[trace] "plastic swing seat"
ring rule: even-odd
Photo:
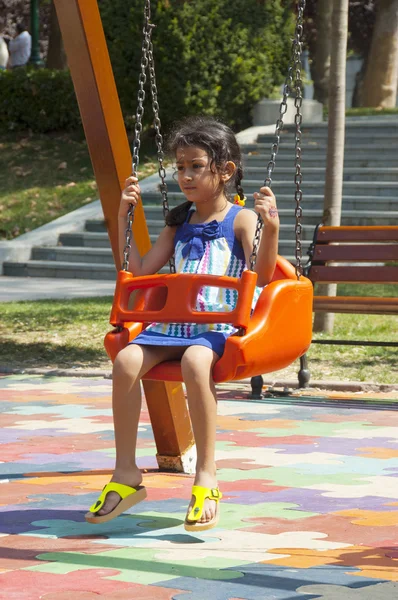
[[[251,271],[245,271],[240,279],[212,275],[178,274],[135,277],[128,271],[119,271],[110,322],[116,329],[106,335],[104,343],[108,355],[113,362],[119,352],[143,330],[147,324],[154,321],[161,322],[231,323],[243,333],[230,336],[226,341],[224,353],[213,367],[213,378],[216,383],[247,378],[283,369],[306,352],[311,343],[313,290],[311,282],[302,276],[298,280],[292,264],[278,255],[273,279],[263,290],[251,315],[251,306],[257,275]],[[230,312],[199,312],[194,310],[197,293],[203,285],[235,289],[239,293],[235,309]],[[145,375],[144,379],[166,381],[183,381],[179,361],[168,361],[155,366]]]

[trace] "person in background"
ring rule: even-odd
[[[14,68],[23,66],[28,63],[31,53],[31,36],[22,23],[17,23],[16,28],[16,34],[13,39],[10,39],[9,44],[9,67]]]
[[[0,36],[0,70],[5,70],[7,67],[9,59],[9,55],[7,43],[5,39],[1,33]],[[2,28],[0,24],[0,26],[0,31]]]

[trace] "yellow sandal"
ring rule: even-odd
[[[194,485],[192,489],[192,494],[195,498],[195,503],[185,520],[184,525],[185,530],[190,531],[204,531],[213,528],[218,524],[220,511],[219,510],[219,501],[222,497],[222,494],[218,488],[207,488]],[[206,498],[216,501],[216,510],[213,519],[205,523],[197,523],[202,516],[204,504]]]
[[[146,488],[143,486],[131,487],[126,485],[113,482],[109,482],[103,489],[98,499],[90,508],[85,517],[86,521],[90,523],[104,523],[109,521],[118,516],[122,513],[146,498],[147,496]],[[109,492],[116,492],[121,498],[121,500],[113,510],[105,515],[96,516],[96,514],[104,505],[106,497]]]

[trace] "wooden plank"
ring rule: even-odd
[[[163,427],[158,427],[154,430],[154,434],[157,450],[157,454],[161,456],[177,456],[173,448],[180,448],[180,455],[190,448],[194,445],[194,440],[189,415],[187,411],[185,396],[181,385],[177,382],[163,382],[151,380],[143,380],[145,395],[151,422],[161,422]]]
[[[320,312],[350,313],[381,314],[398,314],[398,298],[363,297],[350,297],[338,296],[334,297],[324,296],[314,296],[313,310]]]
[[[355,261],[377,262],[398,261],[398,244],[377,244],[373,242],[368,244],[324,244],[316,245],[312,261],[313,265],[317,262],[336,261],[348,262]]]
[[[323,226],[318,229],[317,243],[345,241],[398,241],[398,226]]]
[[[389,283],[393,284],[398,283],[398,267],[394,266],[373,267],[367,266],[319,266],[315,265],[311,269],[309,277],[313,282],[344,283]]]
[[[131,155],[98,7],[96,0],[55,0],[55,5],[84,128],[110,239],[116,266],[120,268],[117,215],[121,192],[125,179],[131,172]],[[180,459],[193,445],[193,437],[186,405],[181,384],[173,384],[157,381],[155,386],[145,383],[147,401],[151,408],[152,427],[157,441],[161,440],[160,453]],[[133,232],[139,250],[142,255],[150,249],[150,240],[141,202],[136,208]],[[137,63],[137,78],[139,65]]]
[[[55,0],[55,5],[70,69],[78,102],[93,167],[116,266],[119,271],[121,265],[119,257],[117,211],[124,182],[131,172],[131,154],[128,141],[99,12],[96,0]],[[147,253],[151,244],[142,206],[140,202],[136,209],[133,229],[134,237],[141,254]]]

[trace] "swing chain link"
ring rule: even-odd
[[[135,133],[133,146],[132,167],[132,174],[135,178],[138,172],[139,158],[139,151],[141,143],[142,121],[144,113],[145,89],[145,85],[147,78],[146,72],[148,67],[148,53],[152,28],[149,22],[150,16],[150,0],[146,0],[144,12],[144,18],[142,49],[139,82],[138,99],[136,112]],[[131,249],[132,229],[134,218],[134,205],[130,204],[127,216],[127,224],[125,232],[125,244],[123,252],[123,262],[122,269],[128,271],[129,258]]]
[[[149,74],[152,102],[152,106],[154,117],[154,126],[156,134],[157,155],[159,166],[158,172],[161,182],[159,186],[162,197],[163,213],[165,220],[170,209],[167,196],[166,171],[164,166],[163,137],[161,133],[161,123],[159,115],[159,105],[157,97],[157,89],[154,58],[153,52],[152,31],[155,25],[150,23],[151,13],[151,0],[145,0],[142,51],[139,81],[138,99],[136,112],[135,135],[133,147],[132,168],[133,175],[137,177],[139,161],[139,152],[141,144],[142,122],[144,112],[145,90],[145,86],[147,79],[147,70]],[[134,206],[130,205],[127,217],[127,227],[125,233],[125,240],[123,270],[128,270],[129,257],[131,249],[132,227],[134,216]],[[176,273],[174,256],[172,256],[169,261],[170,273]]]
[[[302,112],[301,112],[303,97],[303,85],[301,76],[302,68],[302,64],[301,60],[303,43],[302,39],[303,33],[303,15],[305,7],[305,0],[300,0],[298,6],[298,12],[295,36],[293,44],[295,79],[295,99],[294,103],[296,108],[295,123],[296,127],[295,142],[295,174],[294,181],[296,188],[294,197],[296,202],[295,211],[295,271],[298,281],[303,273],[302,260],[302,242],[301,244],[302,230],[301,220],[302,216],[302,208],[301,204],[303,195],[301,188],[302,181],[301,162],[301,139],[302,133],[301,129],[302,121]]]
[[[150,38],[148,55],[149,63],[149,70],[153,110],[154,116],[154,126],[156,134],[157,155],[159,167],[158,171],[161,183],[159,185],[162,198],[163,216],[165,221],[170,210],[169,205],[167,191],[167,184],[165,180],[166,176],[166,171],[163,163],[164,159],[163,144],[163,137],[161,131],[161,123],[159,115],[159,104],[157,98],[157,89],[155,67],[153,51],[153,44]],[[175,260],[174,254],[169,260],[169,267],[170,273],[176,273]]]
[[[302,87],[301,73],[302,65],[301,61],[303,25],[303,18],[306,0],[298,0],[298,12],[294,38],[292,42],[291,58],[289,62],[287,75],[283,87],[283,94],[279,110],[279,117],[276,122],[275,137],[271,149],[271,157],[267,166],[267,173],[264,183],[264,187],[271,187],[272,181],[272,176],[276,163],[276,158],[279,150],[280,138],[284,125],[283,118],[287,111],[287,101],[293,89],[296,91],[295,105],[296,109],[295,122],[296,127],[295,142],[295,176],[294,181],[296,186],[295,199],[296,203],[295,216],[296,220],[295,229],[295,256],[296,260],[295,271],[298,280],[302,273],[301,259],[302,255],[301,239],[302,229],[301,223],[302,211],[301,204],[302,196],[301,185],[302,181],[301,164],[301,130],[302,116],[301,112],[302,102]],[[258,215],[252,251],[250,258],[250,269],[254,271],[263,223],[262,217]]]

